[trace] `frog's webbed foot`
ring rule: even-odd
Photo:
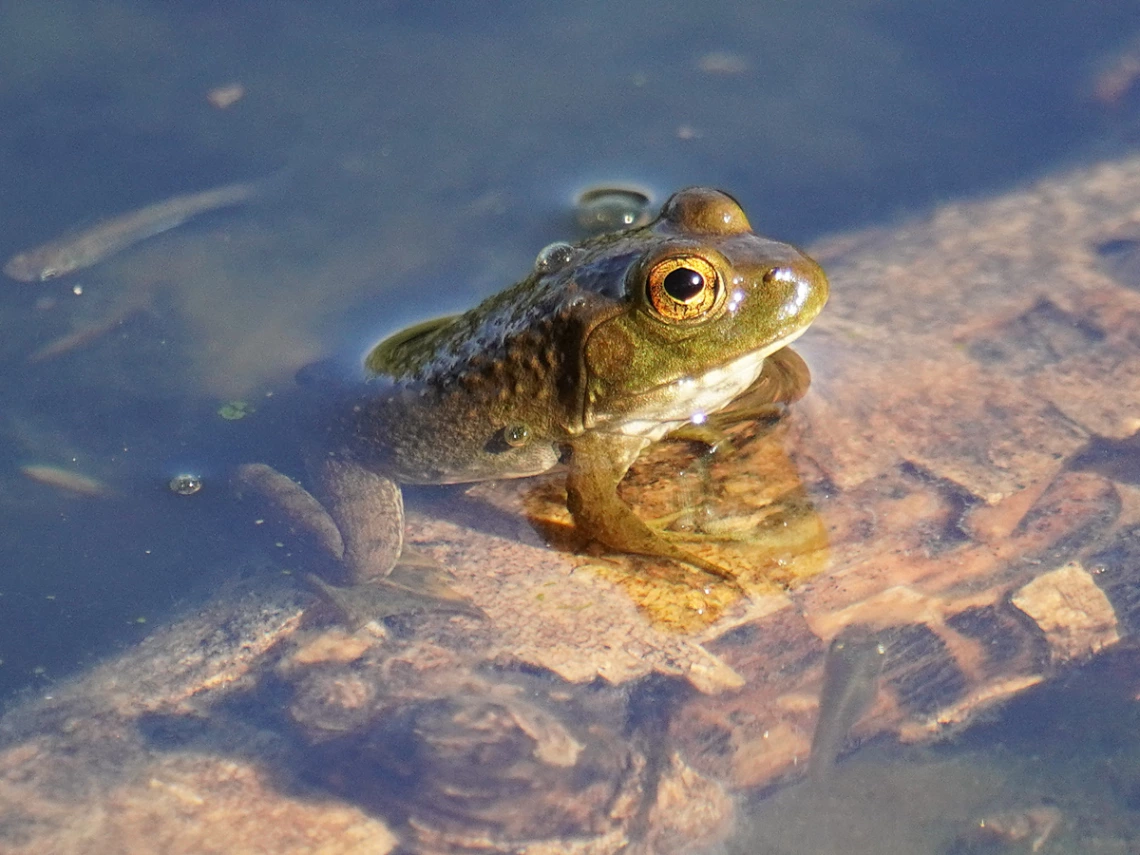
[[[616,487],[645,444],[640,438],[594,432],[575,439],[567,482],[567,504],[579,532],[588,538],[614,551],[663,558],[692,567],[736,585],[733,574],[719,565],[676,545],[669,537],[646,524],[617,496]]]
[[[372,620],[380,620],[391,616],[433,611],[452,612],[482,619],[486,617],[480,609],[450,587],[447,575],[440,567],[437,573],[424,573],[421,567],[404,577],[403,566],[399,565],[386,579],[369,581],[347,586],[333,586],[314,574],[307,574],[305,579],[326,604],[331,607],[340,621],[353,630]]]

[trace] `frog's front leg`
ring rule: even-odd
[[[617,494],[617,487],[634,461],[649,442],[642,438],[593,431],[576,438],[570,443],[572,452],[567,480],[567,505],[577,528],[584,536],[614,551],[664,558],[694,566],[712,575],[731,580],[731,574],[723,568],[676,546],[643,522]]]

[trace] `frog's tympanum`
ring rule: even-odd
[[[398,484],[444,484],[536,475],[566,462],[567,504],[580,536],[614,552],[661,557],[723,576],[724,572],[644,522],[618,497],[617,486],[637,457],[648,445],[679,429],[705,425],[707,418],[747,392],[750,405],[785,404],[803,395],[810,375],[787,345],[804,332],[828,299],[828,283],[819,265],[793,247],[755,234],[737,202],[720,191],[692,187],[672,195],[655,220],[642,227],[595,236],[575,245],[559,243],[543,249],[528,277],[464,314],[426,322],[383,340],[365,357],[365,378],[337,399],[325,447],[314,465],[325,504],[343,538],[343,558],[354,583],[384,580],[401,558],[403,508]]]

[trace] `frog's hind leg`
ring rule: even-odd
[[[290,523],[307,533],[325,553],[336,561],[341,562],[344,556],[344,544],[340,531],[335,522],[318,500],[296,481],[263,463],[241,464],[236,470],[235,479],[239,489],[252,491],[287,517]]]
[[[453,575],[429,556],[404,545],[404,508],[401,490],[392,480],[365,467],[350,457],[326,456],[315,465],[327,506],[344,539],[344,561],[356,595],[366,601],[382,603],[377,613],[420,610],[427,607],[482,616],[482,612],[452,588]]]
[[[318,466],[325,502],[319,501],[300,484],[265,464],[244,464],[238,467],[236,477],[238,484],[257,493],[284,514],[292,524],[313,538],[325,553],[344,565],[351,582],[358,583],[385,579],[400,558],[403,544],[403,502],[398,486],[388,479],[370,472],[354,462],[329,457]]]
[[[400,487],[389,478],[369,470],[350,457],[330,455],[321,458],[312,468],[320,485],[323,502],[340,532],[344,542],[344,562],[352,582],[358,584],[386,579],[399,560],[403,549],[404,508]]]
[[[318,471],[331,512],[300,484],[265,464],[245,464],[237,468],[236,481],[243,488],[253,491],[284,513],[294,527],[308,535],[349,577],[345,586],[333,585],[314,572],[303,574],[308,584],[336,613],[339,619],[353,629],[370,620],[420,611],[449,611],[483,618],[482,612],[451,587],[452,575],[426,555],[403,549],[403,505],[398,487],[382,476],[377,476],[352,461],[330,459],[310,467]]]

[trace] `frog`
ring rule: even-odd
[[[443,485],[535,476],[561,466],[565,469],[566,505],[580,540],[605,552],[661,559],[720,578],[731,578],[725,569],[688,549],[677,535],[642,519],[618,494],[618,486],[641,453],[664,437],[711,430],[717,413],[745,398],[754,406],[787,406],[804,394],[811,379],[806,366],[788,345],[806,331],[828,300],[828,279],[819,265],[796,247],[755,234],[740,204],[725,191],[691,186],[672,194],[649,223],[544,247],[526,277],[466,312],[416,324],[378,342],[361,360],[358,376],[323,391],[321,449],[308,463],[328,517],[320,528],[339,533],[341,543],[330,548],[341,555],[351,586],[385,585],[399,565],[417,562],[404,547],[402,485]]]

